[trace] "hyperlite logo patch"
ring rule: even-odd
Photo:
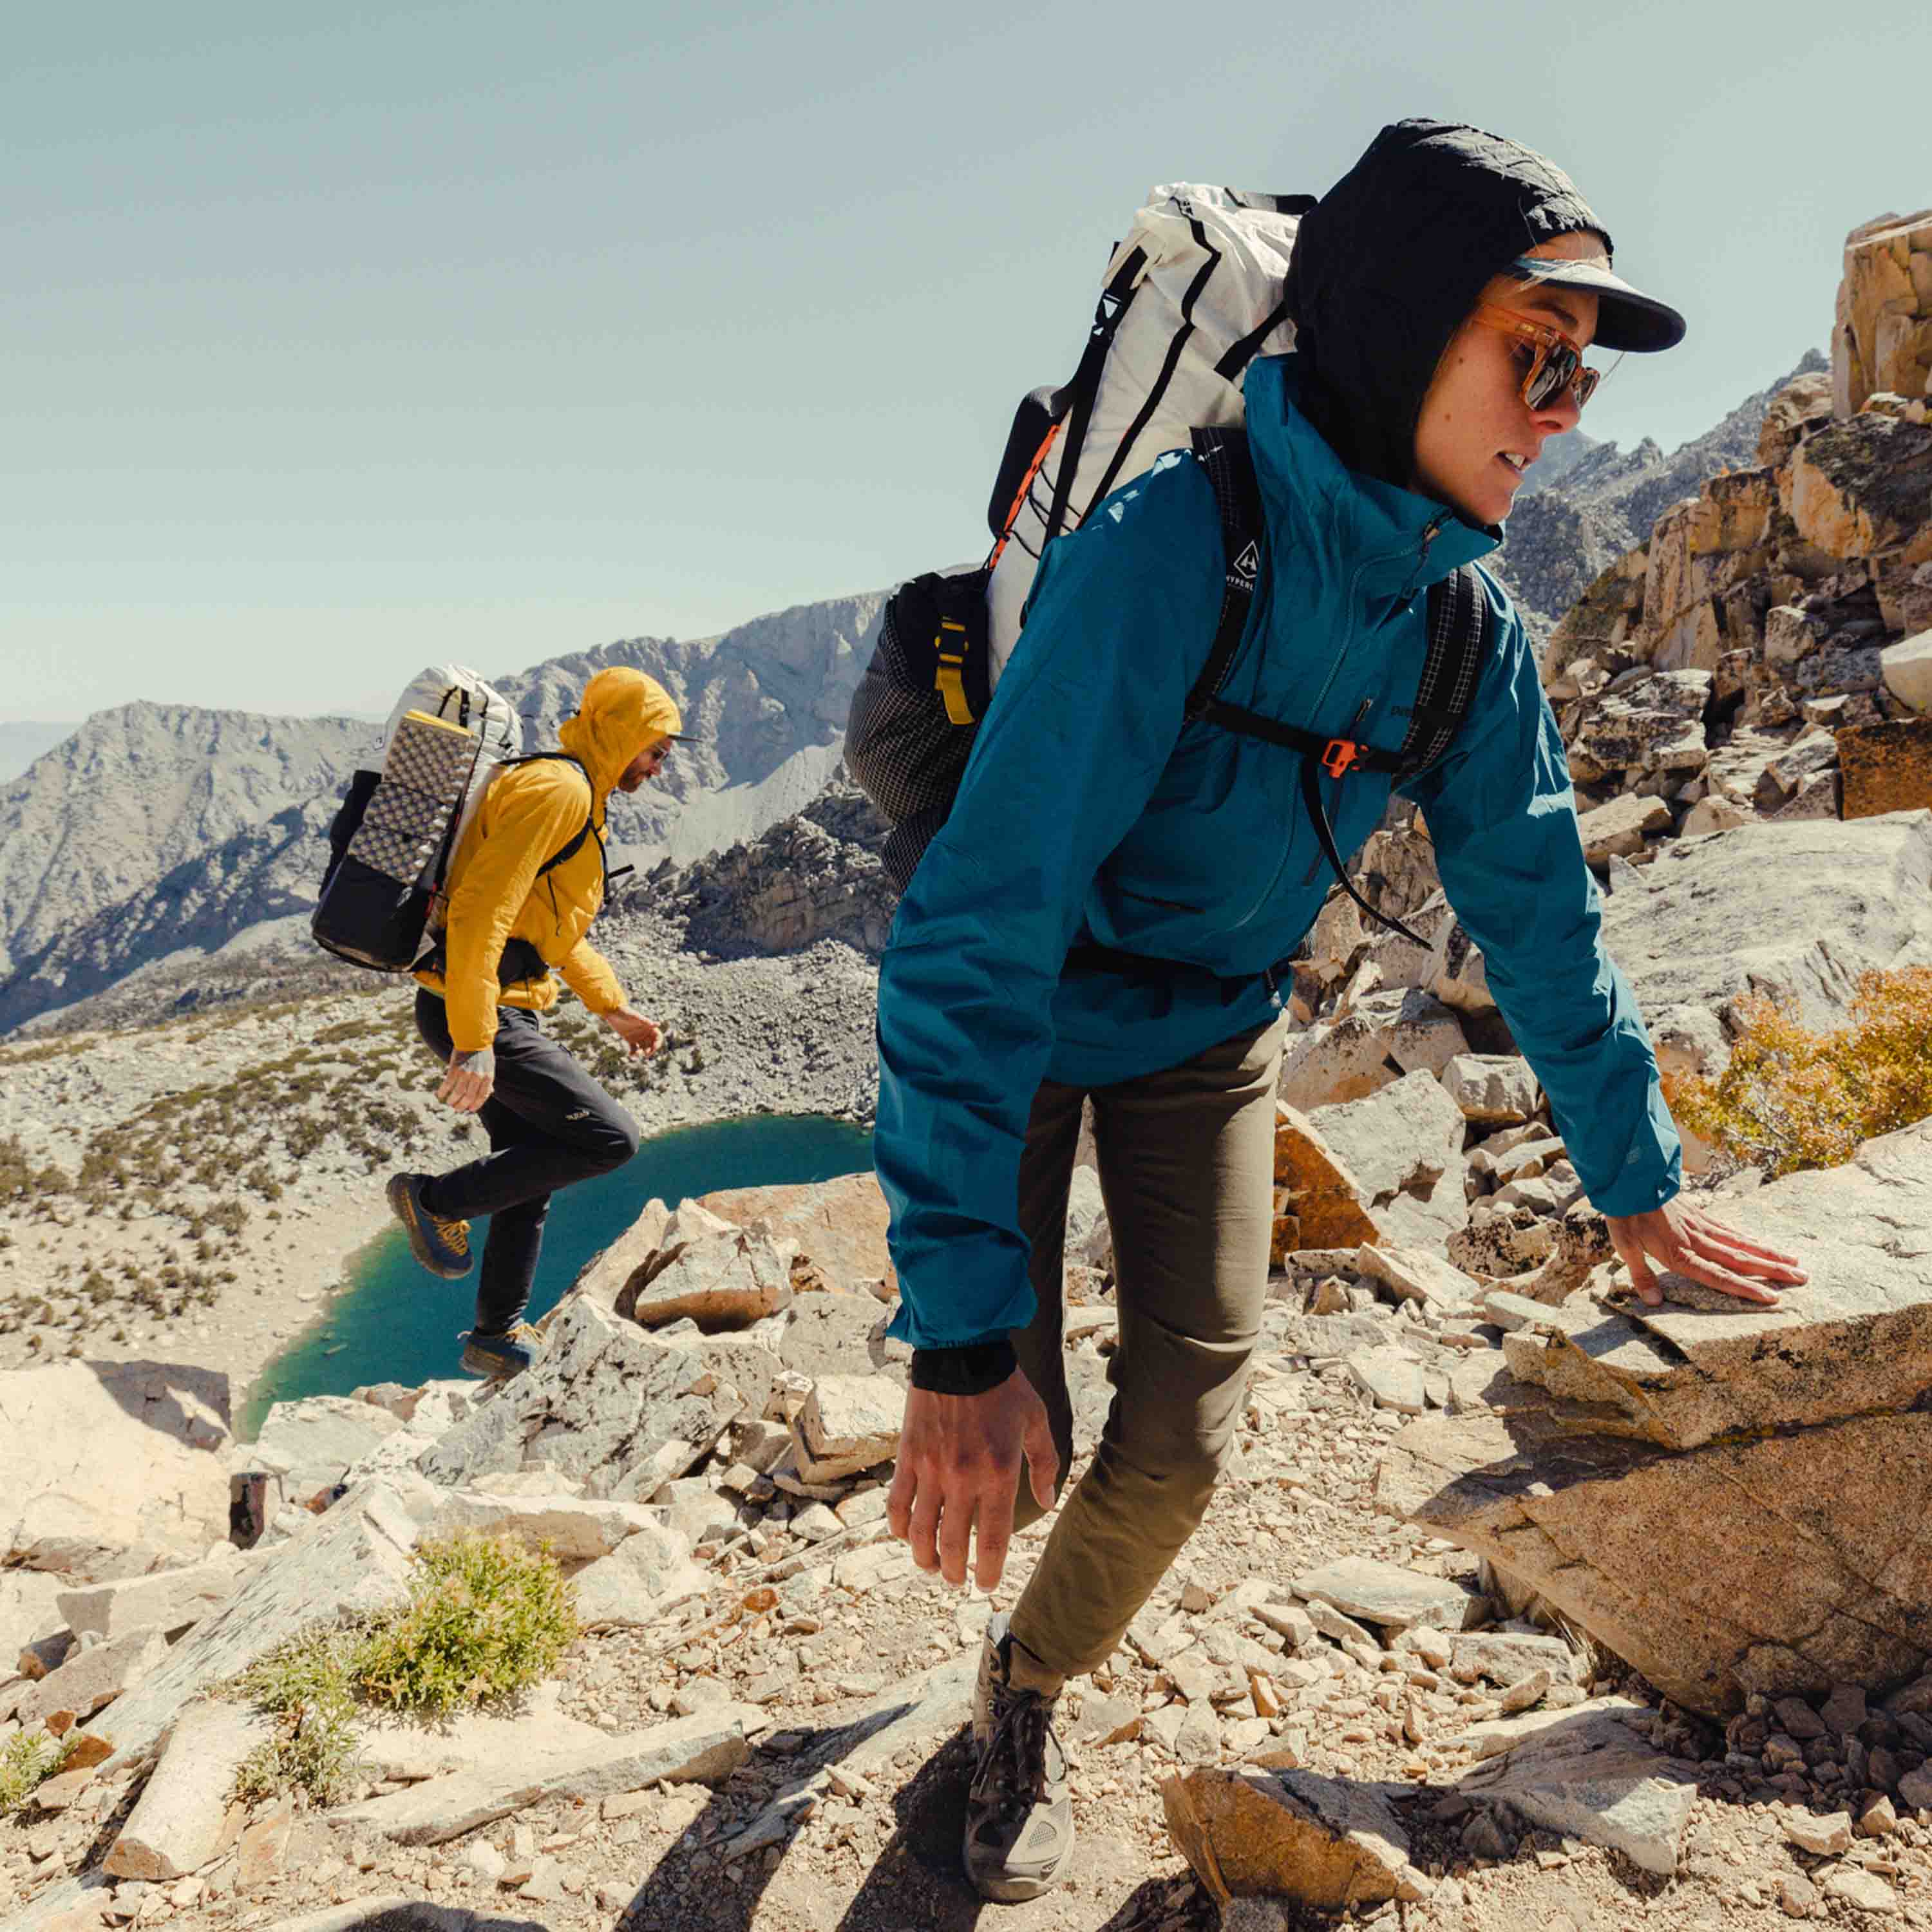
[[[1231,566],[1233,574],[1244,583],[1251,584],[1257,574],[1260,560],[1257,541],[1251,539],[1234,560]]]

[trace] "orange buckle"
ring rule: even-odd
[[[1324,769],[1332,776],[1340,778],[1356,766],[1360,761],[1360,746],[1355,741],[1338,738],[1329,741],[1322,755],[1321,762]]]

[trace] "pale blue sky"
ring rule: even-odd
[[[0,493],[0,718],[69,717],[135,698],[297,712],[374,704],[424,662],[452,656],[497,671],[627,634],[700,635],[779,606],[883,584],[977,550],[991,470],[1018,394],[1070,372],[1107,248],[1150,184],[1180,178],[1319,193],[1387,120],[1416,112],[1471,120],[1540,146],[1568,168],[1616,236],[1619,268],[1686,310],[1692,334],[1672,356],[1628,359],[1591,407],[1592,434],[1681,442],[1826,339],[1844,230],[1877,212],[1932,203],[1932,150],[1901,79],[1932,50],[1922,0],[1825,10],[1648,3],[1604,10],[1377,0],[1276,10],[991,0],[955,10],[847,0],[807,7],[527,4],[222,6],[39,8],[12,17],[0,94],[8,162],[0,180],[0,341],[8,398]]]

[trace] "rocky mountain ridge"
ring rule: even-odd
[[[372,756],[378,731],[367,722],[344,718],[286,718],[140,703],[97,715],[0,792],[0,1034],[111,987],[134,971],[273,936],[274,923],[307,913],[323,866],[326,828],[351,773]],[[608,664],[632,664],[661,680],[678,700],[698,742],[680,747],[658,785],[610,806],[613,850],[646,866],[667,855],[686,860],[758,835],[816,798],[838,763],[849,697],[870,650],[884,593],[865,593],[769,614],[710,640],[623,640],[495,680],[524,719],[526,743],[550,744],[589,677]]]

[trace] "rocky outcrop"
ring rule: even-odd
[[[1754,1694],[1777,1698],[1854,1684],[1877,1696],[1932,1666],[1932,1562],[1921,1532],[1932,1501],[1932,1417],[1922,1402],[1932,1370],[1932,1122],[1868,1142],[1850,1168],[1798,1175],[1724,1203],[1724,1215],[1749,1234],[1803,1254],[1810,1279],[1773,1309],[1752,1309],[1676,1279],[1660,1310],[1608,1298],[1606,1274],[1562,1306],[1533,1312],[1506,1343],[1510,1376],[1488,1390],[1489,1413],[1415,1422],[1394,1441],[1378,1480],[1380,1505],[1454,1538],[1525,1582],[1687,1708],[1728,1717]]]
[[[57,1573],[65,1586],[131,1576],[203,1556],[212,1543],[226,1540],[229,1517],[229,1396],[226,1377],[178,1365],[82,1361],[40,1370],[0,1373],[0,1467],[6,1472],[4,1496],[0,1498],[0,1568]]]
[[[874,956],[883,950],[897,902],[878,855],[888,828],[859,789],[842,776],[843,768],[808,808],[749,842],[651,881],[659,903],[685,916],[690,946],[721,956],[793,952],[830,938]]]
[[[1888,213],[1852,230],[1846,243],[1832,341],[1832,371],[1834,411],[1842,418],[1865,409],[1874,394],[1889,392],[1910,399],[1932,394],[1932,209],[1904,217]]]
[[[1574,606],[1594,575],[1644,542],[1653,524],[1667,508],[1723,472],[1771,460],[1757,454],[1760,439],[1794,382],[1823,382],[1828,409],[1829,383],[1826,360],[1813,350],[1803,356],[1790,375],[1745,399],[1709,430],[1668,454],[1649,437],[1626,452],[1613,442],[1597,443],[1576,432],[1546,446],[1545,458],[1532,468],[1510,518],[1496,567],[1525,614],[1534,636],[1542,638]],[[1572,443],[1586,446],[1572,455]]]

